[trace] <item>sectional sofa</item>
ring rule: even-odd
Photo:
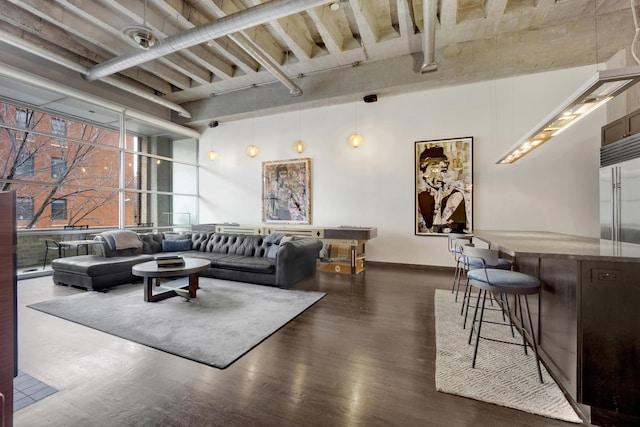
[[[175,233],[150,233],[138,234],[128,230],[115,230],[102,233],[96,236],[95,255],[82,255],[56,259],[51,262],[54,283],[84,288],[90,290],[99,290],[113,286],[140,280],[140,278],[132,275],[131,269],[133,265],[152,260],[158,255],[178,254],[187,257],[208,259],[211,263],[211,268],[199,274],[202,276],[274,286],[285,289],[302,280],[315,274],[316,263],[322,244],[321,240],[310,238],[301,238],[275,234],[266,236],[218,233],[213,232]]]

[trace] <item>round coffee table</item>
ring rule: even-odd
[[[188,298],[196,298],[196,291],[198,287],[198,273],[207,270],[210,266],[210,261],[202,259],[192,258],[184,258],[184,265],[180,266],[159,267],[156,261],[150,261],[132,266],[132,274],[144,278],[144,298],[146,302],[156,302],[178,295],[186,297],[188,292]],[[176,283],[163,286],[167,291],[153,294],[153,285],[154,279],[161,278],[177,278],[184,276],[188,276],[188,282],[175,281]]]

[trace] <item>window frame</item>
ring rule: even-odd
[[[51,157],[51,179],[59,179],[60,176],[63,175],[67,168],[66,167],[66,159],[65,159],[61,157]],[[57,176],[55,172],[59,172]]]
[[[68,215],[67,214],[67,200],[63,198],[53,199],[50,206],[51,208],[51,220],[67,220]],[[58,204],[63,204],[63,208],[58,208],[54,206]],[[57,213],[59,214],[54,214],[54,212]]]
[[[34,216],[34,197],[29,196],[27,197],[16,197],[16,216],[17,220],[31,220]],[[20,216],[20,212],[26,208],[28,212],[29,210],[30,215],[23,217]],[[27,202],[26,204],[25,206],[25,202]]]
[[[33,177],[35,173],[35,167],[34,156],[30,153],[21,153],[15,158],[16,165],[14,175],[16,177]]]

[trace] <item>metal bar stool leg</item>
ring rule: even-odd
[[[537,345],[535,334],[533,329],[533,325],[529,308],[527,295],[524,295],[525,303],[525,307],[527,314],[528,322],[530,330],[531,339],[533,344],[534,355],[536,363],[537,370],[540,382],[543,383],[543,380],[541,372],[540,361],[538,356]],[[522,316],[522,312],[521,310],[521,318]],[[524,330],[523,333],[524,336]]]
[[[476,339],[473,358],[472,367],[473,368],[475,368],[478,348],[480,337],[484,311],[487,291],[485,290],[483,293],[482,304],[482,308],[480,313],[480,317],[478,325],[478,330],[476,335]],[[480,297],[479,295],[478,298]],[[473,331],[473,326],[472,329]]]
[[[476,306],[474,311],[474,315],[472,320],[468,342],[468,344],[471,344],[471,339],[472,341],[473,334],[477,320],[477,317],[481,296],[483,293],[483,291],[479,289],[476,302]],[[483,310],[484,308],[484,298],[483,300]]]

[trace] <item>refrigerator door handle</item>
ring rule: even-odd
[[[613,168],[614,177],[613,175],[613,207],[614,237],[613,241],[619,242],[621,237],[622,219],[622,209],[620,208],[620,204],[622,201],[621,196],[622,170],[621,166],[617,166]]]
[[[618,215],[616,215],[618,202],[616,198],[616,188],[617,184],[616,175],[616,171],[617,167],[611,167],[611,240],[617,243],[618,239]]]

